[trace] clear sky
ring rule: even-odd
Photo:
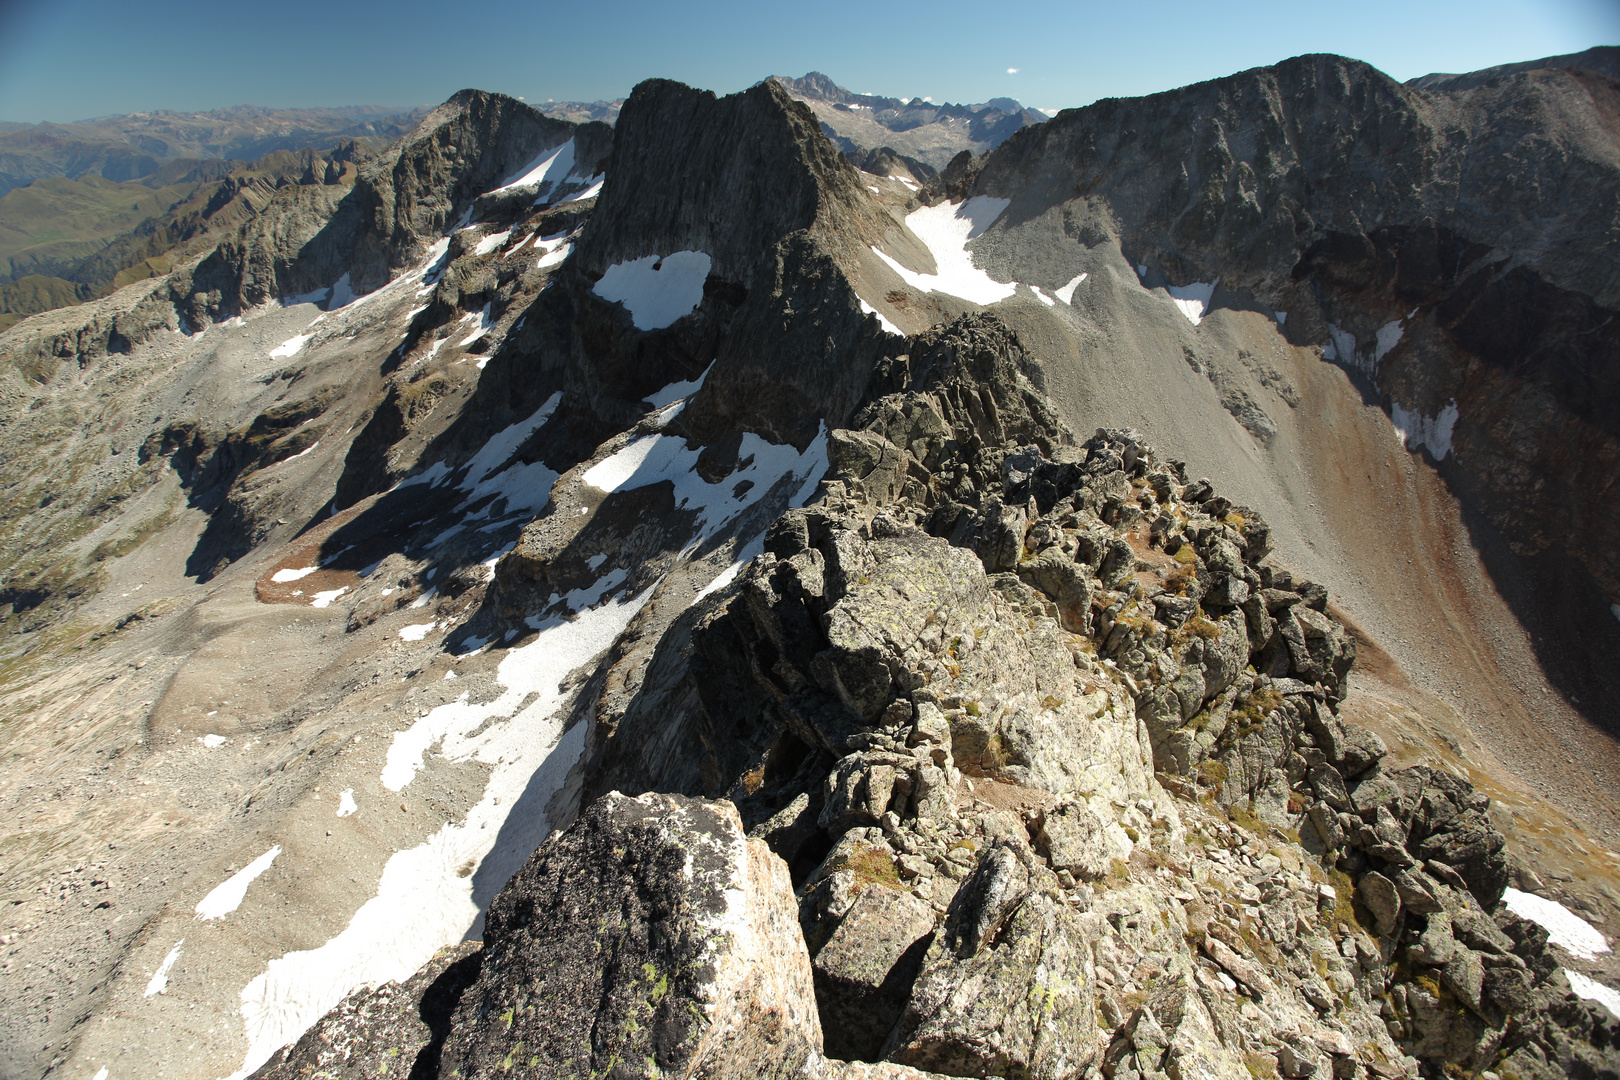
[[[661,76],[728,93],[772,74],[801,75],[814,68],[852,90],[964,103],[1009,95],[1039,109],[1078,106],[1101,97],[1151,93],[1309,52],[1334,52],[1366,60],[1400,80],[1439,70],[1457,72],[1620,42],[1620,0],[1348,0],[1238,3],[1118,0],[1014,3],[819,1],[792,5],[728,0],[620,0],[614,3],[487,0],[461,5],[421,0],[282,0],[269,4],[181,2],[177,0],[0,0],[0,121],[62,121],[151,109],[194,111],[245,103],[283,107],[435,104],[468,85],[538,101],[621,98],[642,78]]]

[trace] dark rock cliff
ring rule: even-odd
[[[1596,703],[1611,697],[1620,632],[1607,607],[1620,598],[1620,512],[1609,490],[1620,465],[1620,246],[1612,242],[1620,209],[1620,82],[1580,70],[1537,70],[1503,76],[1464,93],[1431,93],[1404,86],[1363,63],[1332,56],[1308,56],[1151,97],[1102,101],[1021,133],[979,162],[962,162],[932,183],[932,192],[1009,196],[1013,223],[1062,204],[1066,231],[1087,245],[1113,239],[1153,283],[1217,282],[1216,303],[1254,303],[1287,315],[1283,328],[1292,343],[1322,345],[1397,416],[1413,450],[1425,445],[1474,517],[1470,525],[1501,587],[1544,643],[1541,657],[1595,718],[1612,726],[1617,717]]]

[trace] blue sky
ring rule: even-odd
[[[619,98],[641,79],[661,75],[722,92],[739,90],[770,74],[799,75],[816,68],[853,90],[967,103],[1008,95],[1037,108],[1079,106],[1101,97],[1151,93],[1309,52],[1334,52],[1366,60],[1400,80],[1435,71],[1460,71],[1620,42],[1620,0],[1521,0],[1210,3],[1069,0],[1061,3],[851,3],[835,0],[794,4],[622,0],[614,4],[485,1],[461,6],[421,0],[284,0],[272,5],[182,3],[170,0],[0,0],[0,120],[57,122],[149,109],[199,110],[244,103],[278,106],[434,104],[467,85],[539,100]]]

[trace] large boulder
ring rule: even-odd
[[[541,847],[490,906],[480,978],[463,995],[445,1046],[441,1074],[471,1078],[503,1075],[515,1067],[531,1075],[587,1075],[740,1078],[798,1076],[822,1048],[809,958],[800,934],[787,866],[760,841],[748,841],[732,803],[654,794],[632,799],[614,791],[592,804],[569,830]]]
[[[1093,1051],[1097,1032],[1091,954],[1079,917],[1061,899],[1055,879],[1026,848],[1003,842],[989,847],[953,899],[943,927],[930,946],[907,1008],[890,1041],[886,1058],[919,1068],[956,1076],[1019,1076],[1037,1080],[1077,1075]]]

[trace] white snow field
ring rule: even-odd
[[[1576,995],[1584,999],[1594,1001],[1602,1005],[1615,1019],[1620,1020],[1620,992],[1578,972],[1566,969],[1564,973]]]
[[[997,281],[975,266],[966,245],[986,231],[1010,204],[1010,200],[979,195],[960,204],[945,203],[919,209],[907,215],[905,224],[928,248],[936,263],[937,274],[919,274],[907,269],[875,247],[873,251],[908,284],[922,292],[941,292],[979,305],[989,305],[1012,297],[1017,285]]]
[[[686,250],[665,256],[653,255],[611,265],[592,290],[604,299],[622,303],[631,314],[634,325],[641,330],[663,329],[694,310],[702,300],[704,283],[712,267],[711,257],[704,252]]]
[[[1505,891],[1503,900],[1507,907],[1517,915],[1541,925],[1548,931],[1550,942],[1571,955],[1584,960],[1591,960],[1612,950],[1602,932],[1556,901],[1510,888]]]

